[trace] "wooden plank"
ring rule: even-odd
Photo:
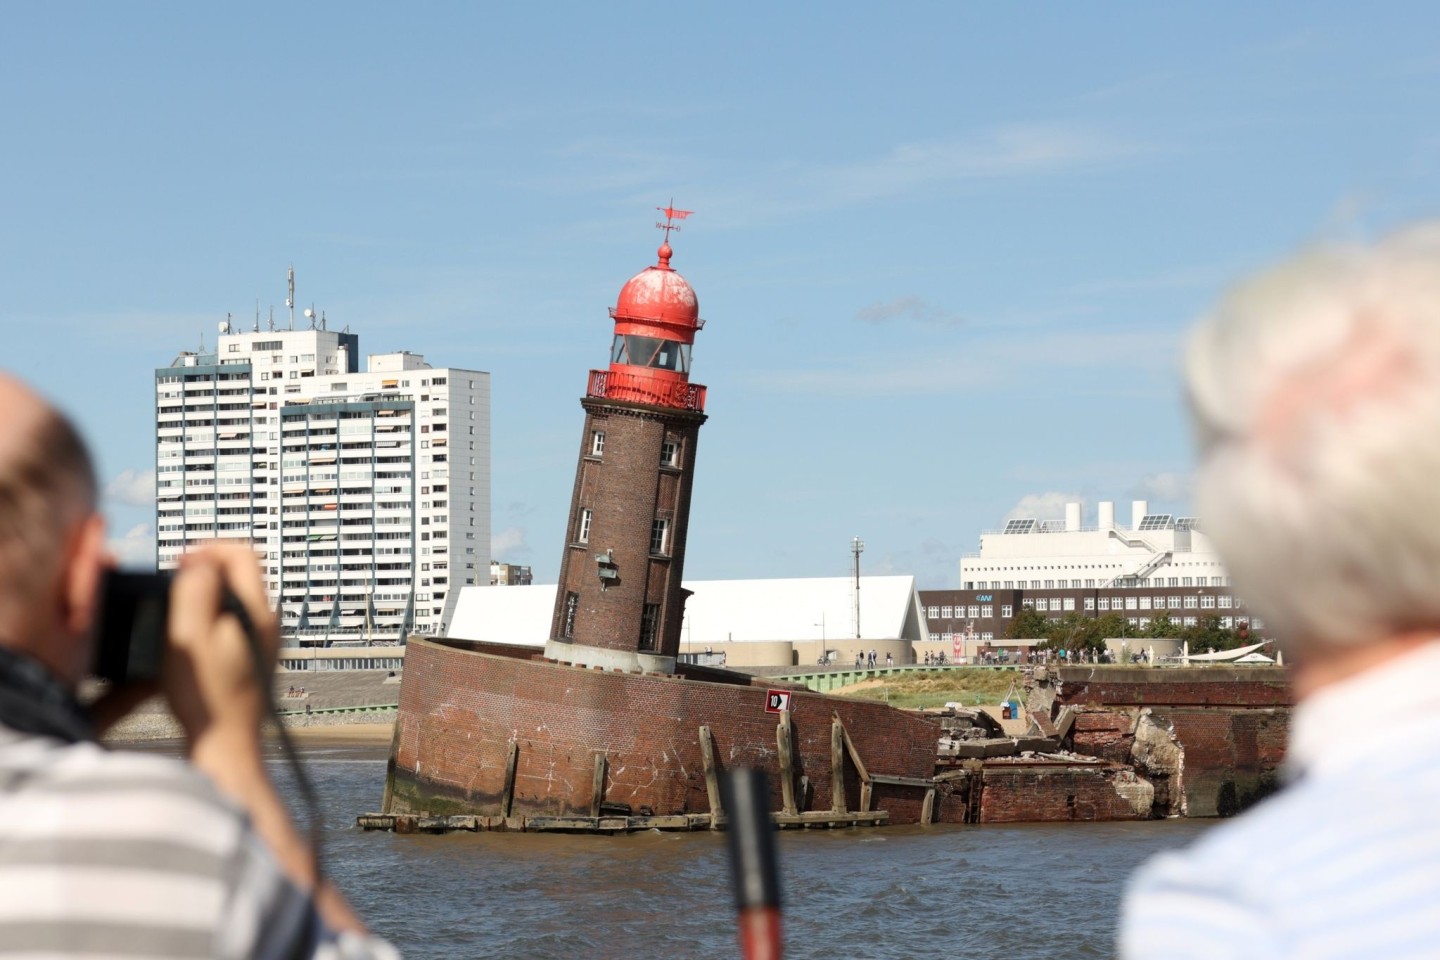
[[[873,791],[872,782],[868,779],[862,781],[860,791],[860,812],[866,812],[870,811]]]
[[[844,737],[844,742],[852,762],[856,768],[862,783],[870,779],[867,769],[859,753],[837,713],[833,715],[835,722],[839,723]]]
[[[718,776],[714,756],[713,735],[708,725],[700,725],[699,730],[699,740],[711,822],[709,827],[713,830],[718,828],[718,818],[722,812],[722,805],[718,783]]]
[[[901,786],[909,786],[929,789],[934,787],[936,780],[929,778],[920,778],[895,775],[875,774],[870,778],[874,783]]]
[[[846,813],[846,802],[844,786],[844,727],[837,716],[832,722],[831,739],[832,793],[832,813]]]
[[[505,818],[511,817],[513,804],[519,750],[518,741],[511,741],[509,748],[501,805],[500,815]]]
[[[934,812],[936,797],[936,791],[933,786],[926,791],[923,802],[920,822],[927,825],[934,822]]]
[[[590,814],[591,818],[598,818],[600,814],[600,807],[604,797],[607,768],[607,761],[605,755],[597,752],[594,759],[594,769],[592,783],[592,796]]]
[[[780,718],[777,727],[777,745],[781,777],[783,811],[787,814],[797,814],[797,808],[795,800],[793,755],[790,710],[785,710],[780,712]]]

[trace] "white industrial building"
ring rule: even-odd
[[[240,331],[223,323],[215,353],[186,352],[156,371],[157,564],[172,569],[189,546],[214,539],[250,539],[263,560],[268,590],[278,607],[284,634],[305,642],[351,639],[397,640],[412,632],[434,633],[449,618],[462,584],[487,582],[490,562],[489,374],[480,371],[432,367],[419,355],[406,352],[371,355],[361,373],[358,334],[329,330],[308,311],[310,329]]]
[[[882,655],[891,651],[900,662],[911,662],[915,645],[929,641],[915,583],[912,576],[862,576],[859,581],[859,630],[855,624],[856,581],[848,577],[756,580],[685,581],[683,587],[693,593],[686,600],[680,647],[681,658],[724,655],[730,666],[780,665],[813,662],[829,651],[843,663],[853,658],[855,650],[875,648]],[[543,649],[550,634],[557,586],[464,587],[446,634],[461,639],[532,646]]]
[[[1147,501],[1137,500],[1131,503],[1131,521],[1128,527],[1116,522],[1114,502],[1099,502],[1094,525],[1083,525],[1081,503],[1066,503],[1064,521],[1023,518],[1009,520],[1002,531],[982,534],[979,554],[967,554],[961,559],[960,578],[963,589],[1065,589],[1127,587],[1225,586],[1228,582],[1225,570],[1196,519],[1149,513]]]

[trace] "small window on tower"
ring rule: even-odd
[[[658,518],[653,521],[650,542],[650,554],[665,555],[667,548],[668,520],[662,518]]]
[[[577,543],[588,543],[593,514],[591,509],[585,508],[581,512],[579,527],[577,538]]]
[[[662,443],[661,460],[662,465],[673,467],[679,467],[679,443],[672,441],[665,441]]]
[[[605,432],[596,430],[592,432],[590,455],[598,457],[603,455],[605,440]]]

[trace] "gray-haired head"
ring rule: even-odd
[[[1349,647],[1416,629],[1440,628],[1440,222],[1405,230],[1371,246],[1333,246],[1310,250],[1238,286],[1192,334],[1187,360],[1189,398],[1198,438],[1197,500],[1207,528],[1245,600],[1292,649]]]

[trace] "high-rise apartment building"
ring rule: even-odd
[[[441,633],[463,584],[486,583],[490,562],[489,374],[480,371],[430,367],[422,356],[406,352],[371,355],[361,373],[358,334],[325,330],[323,321],[314,329],[240,331],[223,324],[215,353],[183,353],[156,373],[157,564],[172,569],[188,546],[216,538],[251,540],[260,556],[285,635],[310,644],[336,639],[398,640],[411,633]]]

